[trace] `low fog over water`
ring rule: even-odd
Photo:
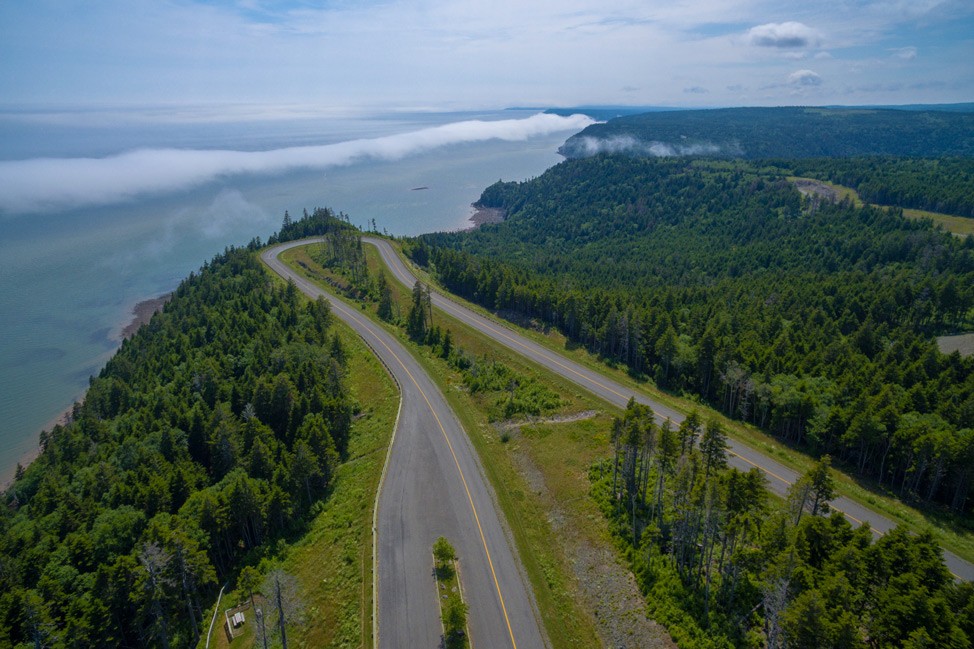
[[[255,236],[264,239],[279,227],[285,210],[296,216],[319,205],[343,212],[357,225],[372,224],[397,236],[467,227],[471,204],[491,182],[534,177],[561,159],[555,151],[567,136],[588,124],[587,118],[563,118],[526,111],[498,111],[490,113],[428,114],[201,122],[196,120],[156,122],[139,115],[65,114],[0,114],[0,253],[2,276],[0,288],[0,420],[0,479],[11,477],[15,463],[36,448],[37,434],[83,394],[89,376],[96,373],[117,347],[135,303],[171,291],[183,277],[228,245],[243,245]]]

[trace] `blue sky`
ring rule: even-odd
[[[621,104],[685,106],[942,103],[974,100],[974,1],[961,0],[413,0],[315,2],[295,0],[0,0],[0,107],[41,106],[74,107],[227,104],[342,111],[352,109],[453,109],[535,105]]]

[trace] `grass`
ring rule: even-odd
[[[817,459],[776,439],[753,426],[728,418],[721,413],[691,398],[685,398],[662,391],[649,381],[632,375],[620,367],[608,364],[578,345],[572,343],[563,335],[552,327],[544,331],[519,327],[505,320],[501,320],[485,309],[449,293],[424,271],[407,262],[411,269],[423,281],[439,287],[442,292],[461,304],[588,368],[595,370],[616,381],[628,389],[639,392],[684,414],[696,409],[705,420],[712,417],[722,422],[728,434],[734,440],[757,450],[800,473],[808,471]],[[941,545],[968,561],[974,561],[974,522],[969,518],[959,517],[936,507],[921,508],[903,502],[872,481],[854,478],[843,472],[840,467],[835,471],[838,492],[910,529],[930,529]],[[542,375],[544,382],[557,381],[561,378],[539,367],[531,365],[534,370]],[[606,408],[605,404],[598,402],[598,407]],[[583,391],[573,385],[575,392]],[[499,349],[500,344],[490,343]]]
[[[951,215],[914,209],[904,209],[903,213],[906,218],[913,219],[929,219],[947,231],[959,236],[967,236],[974,235],[974,218],[970,218]]]
[[[941,336],[937,338],[937,343],[941,352],[945,354],[949,354],[956,351],[963,356],[974,356],[974,333],[966,333],[957,335]]]
[[[793,183],[797,181],[809,181],[829,188],[836,192],[837,198],[839,201],[847,199],[851,200],[856,206],[861,206],[862,203],[857,192],[851,188],[815,178],[788,176],[787,180]]]
[[[372,518],[378,485],[398,411],[399,395],[397,386],[370,349],[347,327],[341,325],[341,338],[350,359],[346,382],[362,413],[355,423],[349,445],[349,458],[338,471],[333,491],[306,537],[293,548],[284,563],[284,568],[298,577],[304,599],[308,604],[308,619],[296,636],[299,644],[309,647],[372,647]]]
[[[372,647],[372,515],[380,476],[398,411],[399,393],[395,383],[375,356],[354,332],[336,319],[335,327],[345,348],[348,358],[347,386],[361,410],[353,424],[347,459],[337,470],[333,488],[328,498],[319,504],[320,510],[301,539],[290,545],[279,548],[274,557],[261,562],[261,573],[278,566],[297,578],[304,611],[303,623],[288,630],[291,647],[327,648]],[[242,633],[229,645],[225,632],[219,632],[220,615],[214,628],[212,647],[248,648],[254,646],[254,618],[249,613]],[[247,600],[246,593],[227,591],[221,604],[221,609]]]
[[[388,324],[382,325],[398,336],[421,362],[445,395],[478,452],[485,472],[495,491],[497,501],[508,524],[527,576],[532,586],[544,626],[553,648],[600,646],[592,614],[581,605],[577,585],[565,547],[553,533],[548,517],[550,503],[530,487],[518,470],[517,456],[526,445],[500,442],[500,433],[488,422],[489,399],[471,395],[464,389],[460,375],[428,348],[420,348],[408,342],[400,329]],[[488,338],[437,312],[433,323],[452,332],[455,345],[476,357],[485,356],[508,365],[518,373],[542,377],[563,401],[562,411],[571,412],[600,407],[576,386],[560,379],[550,380],[520,356],[499,347]],[[281,257],[298,271],[321,283],[328,282],[327,271],[315,267],[304,250],[296,248]],[[589,537],[609,540],[605,519],[578,515],[576,523]],[[584,471],[578,471],[566,494],[551,496],[568,502],[587,498],[588,482]],[[387,273],[400,313],[407,313],[411,291],[391,280],[391,274]],[[382,266],[374,249],[370,245],[366,250],[370,272],[375,272]],[[564,457],[582,461],[569,444],[563,447]],[[374,306],[363,311],[374,318]],[[556,473],[561,468],[546,465],[546,469]],[[310,274],[299,262],[314,269]]]
[[[965,217],[910,208],[903,208],[903,214],[905,218],[913,220],[928,219],[945,231],[961,237],[974,235],[974,218]],[[845,186],[821,180],[809,178],[789,177],[788,181],[805,180],[813,181],[830,188],[837,193],[839,200],[849,199],[857,206],[862,206],[864,203],[855,189]],[[873,205],[877,207],[892,207],[890,206]]]

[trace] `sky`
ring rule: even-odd
[[[963,0],[322,0],[0,0],[0,108],[212,105],[265,106],[272,110],[339,112],[362,109],[451,110],[516,106],[637,105],[696,107],[756,105],[887,104],[969,102],[974,98],[974,1]]]

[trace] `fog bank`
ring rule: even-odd
[[[206,184],[220,178],[242,174],[278,174],[301,169],[323,169],[369,160],[398,160],[449,145],[493,140],[518,141],[563,131],[578,131],[594,122],[584,114],[567,117],[539,113],[528,118],[493,121],[470,120],[378,138],[352,140],[326,145],[293,147],[262,151],[159,149],[142,149],[102,158],[43,158],[14,161],[0,161],[0,214],[7,215],[35,213],[50,210],[119,203],[147,194],[180,191]]]

